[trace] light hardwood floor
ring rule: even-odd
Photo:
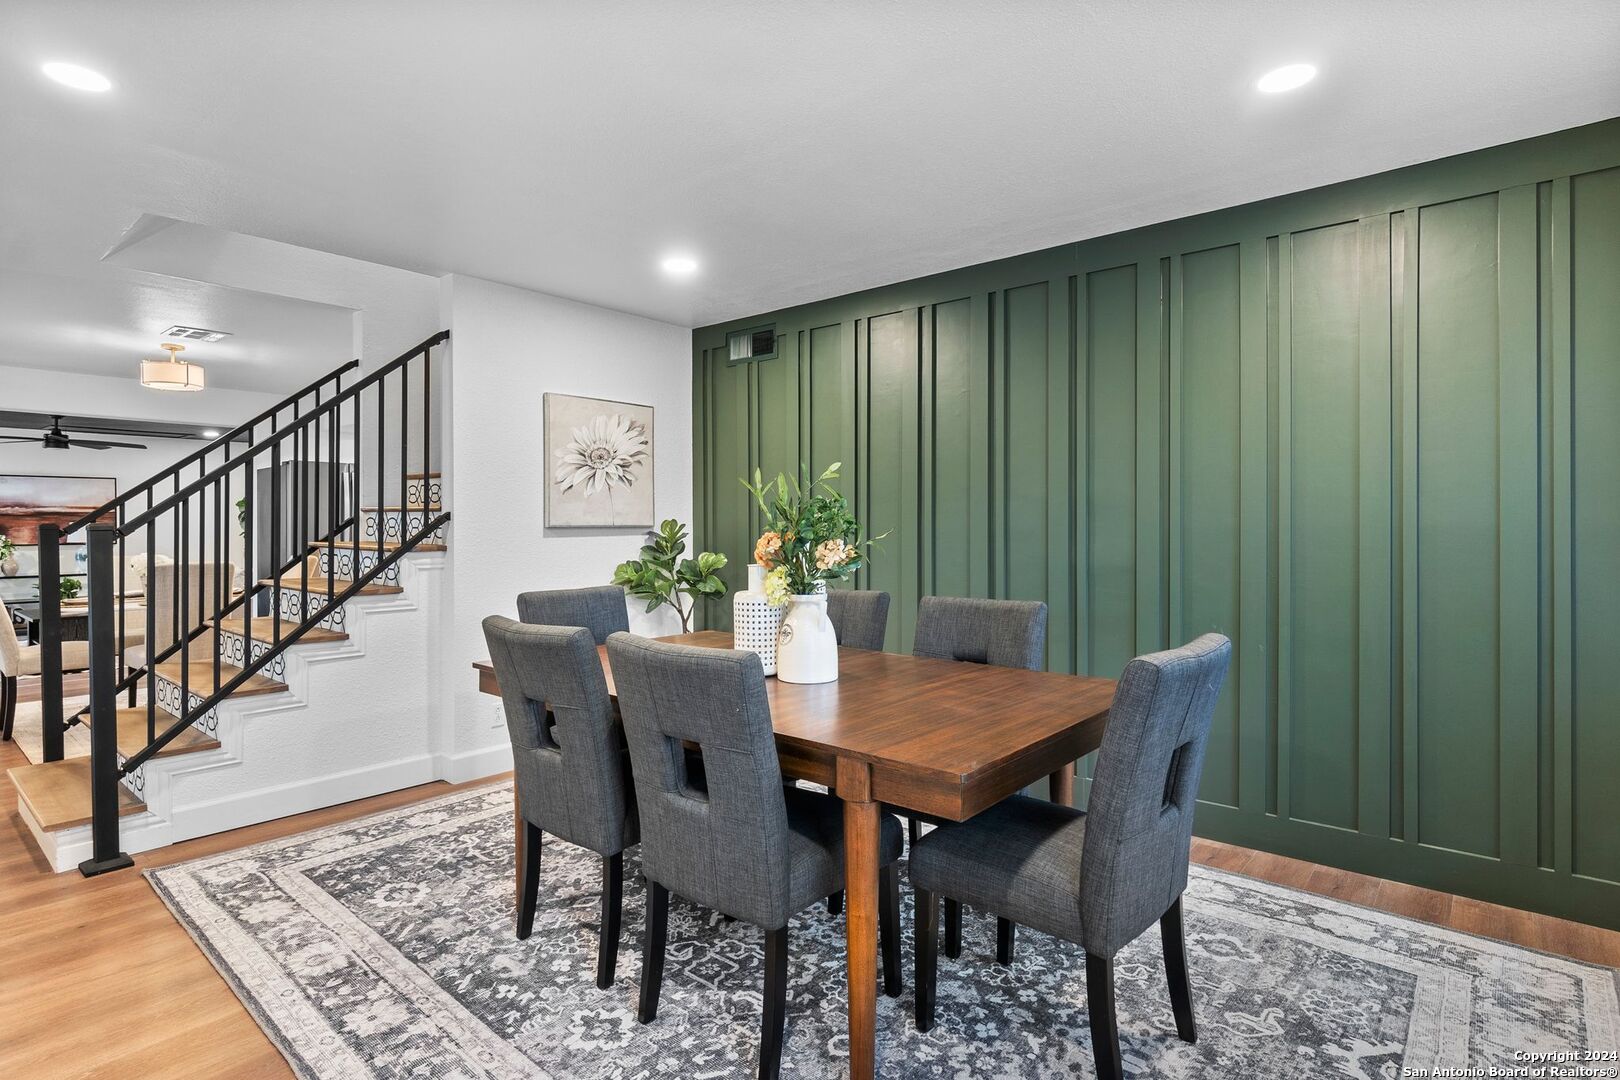
[[[0,744],[0,985],[0,1077],[36,1078],[99,1077],[137,1078],[290,1077],[292,1073],[220,977],[140,876],[139,869],[173,863],[315,828],[457,790],[446,784],[431,784],[189,842],[137,856],[137,868],[91,879],[49,872],[15,810],[15,796],[3,770],[27,762],[12,743]],[[1210,841],[1194,840],[1193,856],[1203,863],[1329,896],[1598,963],[1620,967],[1619,933]]]

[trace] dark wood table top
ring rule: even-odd
[[[837,759],[852,759],[870,764],[873,799],[954,820],[964,820],[1100,745],[1115,687],[1115,680],[913,657],[908,655],[840,648],[838,680],[822,684],[792,684],[768,677],[766,685],[784,775],[827,784],[835,783]],[[730,633],[708,631],[659,639],[715,649],[732,647]],[[491,664],[479,662],[480,690],[499,694]],[[600,650],[610,692],[615,688],[605,648]]]

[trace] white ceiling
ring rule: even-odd
[[[9,1],[0,60],[0,263],[9,273],[80,275],[144,212],[428,273],[463,272],[692,326],[1373,172],[1620,115],[1620,5],[1611,0],[1412,0],[1257,2],[840,2],[447,3],[415,0],[99,3]],[[87,64],[114,80],[111,93],[83,95],[44,80],[38,65],[53,58]],[[1251,88],[1261,72],[1300,59],[1320,66],[1320,78],[1293,94],[1265,97]],[[693,281],[667,282],[656,263],[678,248],[704,263]]]

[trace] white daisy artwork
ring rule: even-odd
[[[652,406],[550,393],[544,396],[547,478],[545,504],[547,527],[651,528],[654,523],[653,484],[653,410]]]

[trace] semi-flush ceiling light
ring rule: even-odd
[[[76,64],[61,62],[49,62],[42,65],[42,71],[52,80],[75,89],[98,93],[108,91],[112,85],[109,79],[100,73]]]
[[[693,257],[681,255],[672,255],[662,259],[661,266],[664,272],[673,276],[689,276],[697,271],[699,264]]]
[[[216,438],[222,435],[220,431],[212,429],[206,429],[201,432],[201,436],[208,438]]]
[[[177,355],[186,347],[178,343],[166,342],[158,346],[170,353],[168,360],[141,360],[140,381],[143,386],[159,390],[178,391],[202,391],[205,385],[205,373],[202,366],[184,361]]]
[[[1300,87],[1311,81],[1317,74],[1316,66],[1306,63],[1295,63],[1278,68],[1263,75],[1256,84],[1258,90],[1265,93],[1281,93]]]

